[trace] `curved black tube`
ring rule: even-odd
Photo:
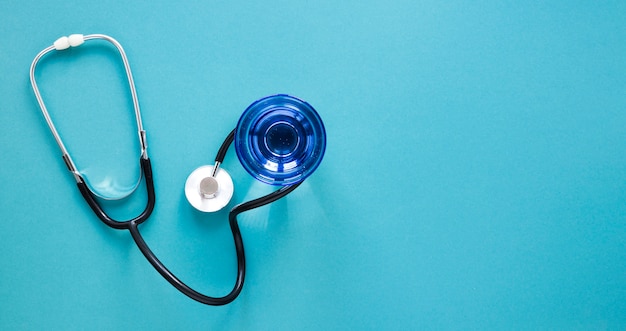
[[[227,137],[222,144],[219,150],[215,159],[216,162],[218,162],[222,163],[225,157],[227,151],[232,142],[233,142],[236,129],[233,129],[228,135]]]
[[[283,197],[298,187],[300,183],[290,186],[286,186],[274,192],[260,198],[247,202],[241,204],[233,208],[229,214],[229,222],[233,236],[237,257],[237,275],[235,284],[231,292],[222,297],[212,297],[199,293],[187,285],[178,278],[159,260],[146,243],[140,233],[138,227],[139,223],[134,221],[129,223],[129,230],[133,238],[141,252],[155,269],[172,285],[182,293],[195,300],[204,304],[217,306],[227,304],[233,301],[240,293],[243,287],[245,275],[245,259],[244,246],[240,230],[237,221],[237,215],[241,213],[273,202]]]
[[[194,300],[204,304],[218,306],[230,303],[239,295],[243,287],[245,276],[245,255],[243,242],[237,219],[238,214],[273,202],[285,196],[297,188],[301,183],[283,187],[276,191],[264,196],[235,206],[229,213],[229,222],[233,236],[237,258],[237,276],[232,291],[223,297],[211,297],[198,292],[187,285],[178,278],[159,260],[146,243],[137,227],[148,218],[154,209],[155,197],[152,170],[150,160],[141,158],[141,165],[146,181],[148,197],[147,206],[141,214],[129,221],[117,221],[108,216],[101,207],[83,180],[78,185],[80,191],[84,198],[95,213],[106,225],[116,229],[128,229],[133,239],[144,256],[161,276],[182,293]],[[230,145],[233,141],[235,130],[229,133],[218,152],[216,161],[221,163]]]
[[[140,250],[153,267],[172,285],[181,292],[191,298],[199,302],[209,305],[224,305],[230,303],[238,296],[242,289],[245,273],[245,259],[243,253],[243,244],[238,227],[235,222],[235,227],[231,226],[236,247],[238,263],[238,269],[236,282],[232,291],[223,297],[211,297],[200,293],[191,288],[174,275],[155,255],[151,250],[142,237],[138,229],[138,223],[131,222],[129,228],[132,237]]]
[[[83,178],[77,185],[81,194],[91,208],[98,217],[102,221],[111,228],[120,229],[130,229],[130,223],[140,224],[146,220],[151,214],[155,205],[155,195],[152,170],[151,163],[149,158],[141,158],[140,162],[144,178],[145,178],[147,193],[147,205],[141,214],[131,220],[123,221],[118,221],[111,218],[101,207],[93,194],[89,189]]]
[[[285,196],[289,193],[296,189],[302,182],[301,182],[288,186],[284,186],[280,189],[267,195],[238,205],[233,208],[229,214],[229,220],[231,223],[236,222],[236,216],[241,213],[246,211],[260,207],[273,202]]]
[[[211,297],[198,292],[187,285],[173,274],[156,256],[151,250],[141,235],[138,228],[139,222],[130,222],[128,228],[135,242],[142,253],[159,274],[178,290],[192,299],[204,304],[217,306],[227,304],[233,301],[240,293],[244,284],[246,266],[245,263],[245,254],[243,241],[237,220],[237,215],[241,213],[273,202],[285,196],[289,193],[297,188],[300,183],[294,185],[282,187],[282,188],[265,196],[237,205],[229,212],[229,222],[235,246],[237,258],[237,274],[235,283],[231,292],[222,297]],[[219,150],[216,157],[217,162],[222,162],[231,143],[233,142],[235,130],[232,130],[224,141]]]

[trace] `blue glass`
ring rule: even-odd
[[[280,94],[263,98],[255,102],[246,109],[239,120],[235,135],[235,147],[238,158],[247,172],[260,181],[274,185],[288,185],[300,182],[310,175],[319,165],[324,155],[326,144],[326,135],[324,126],[320,117],[313,107],[304,101],[289,95]]]

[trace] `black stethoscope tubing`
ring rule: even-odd
[[[117,221],[108,216],[84,181],[77,183],[78,187],[83,197],[100,220],[108,226],[115,229],[125,229],[129,230],[133,239],[142,253],[159,274],[178,290],[192,299],[207,305],[224,305],[233,301],[240,293],[244,284],[246,266],[245,265],[245,255],[243,241],[237,220],[238,215],[246,211],[260,207],[278,200],[297,188],[301,183],[285,186],[280,189],[262,197],[236,205],[229,213],[229,223],[233,237],[237,256],[237,275],[234,287],[231,292],[222,297],[211,297],[198,292],[187,285],[177,277],[156,257],[143,238],[138,227],[142,223],[148,219],[155,206],[155,196],[152,167],[149,158],[141,158],[141,167],[143,171],[147,193],[147,203],[143,212],[135,218],[125,221]],[[235,131],[234,129],[227,137],[218,151],[215,161],[222,163],[227,151],[233,140]]]

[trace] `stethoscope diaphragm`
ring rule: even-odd
[[[185,184],[185,194],[187,199],[192,206],[198,210],[204,212],[214,212],[220,210],[228,204],[233,196],[234,188],[233,182],[229,174],[224,169],[220,168],[214,176],[213,173],[214,165],[206,165],[195,169],[188,177]]]

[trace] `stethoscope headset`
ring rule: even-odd
[[[243,241],[237,220],[239,214],[271,203],[285,196],[297,188],[319,165],[325,152],[326,140],[324,125],[315,109],[307,103],[295,97],[282,94],[265,97],[251,104],[243,113],[235,129],[230,132],[218,150],[214,165],[199,167],[190,174],[185,184],[185,194],[191,206],[203,212],[213,212],[221,209],[228,204],[233,194],[233,183],[229,174],[220,167],[230,145],[234,143],[237,155],[245,170],[261,182],[282,187],[276,191],[256,199],[236,205],[229,213],[229,222],[235,244],[237,260],[237,274],[235,284],[231,292],[222,297],[212,297],[199,293],[181,281],[158,259],[143,239],[138,227],[149,218],[155,206],[155,194],[151,162],[148,156],[146,133],[143,127],[137,94],[128,59],[120,43],[110,36],[99,34],[83,35],[76,34],[61,38],[35,56],[30,68],[30,80],[36,97],[46,122],[62,153],[62,157],[68,169],[73,175],[82,196],[101,221],[113,229],[129,230],[133,239],[144,256],[161,275],[178,290],[194,300],[209,305],[223,305],[232,302],[239,294],[243,287],[246,267]],[[120,222],[110,217],[100,205],[99,200],[104,198],[91,189],[84,175],[79,172],[51,119],[35,80],[35,70],[40,59],[49,53],[79,46],[90,40],[106,40],[117,48],[124,66],[132,98],[141,150],[140,157],[140,166],[147,193],[147,203],[145,208],[137,217]]]

